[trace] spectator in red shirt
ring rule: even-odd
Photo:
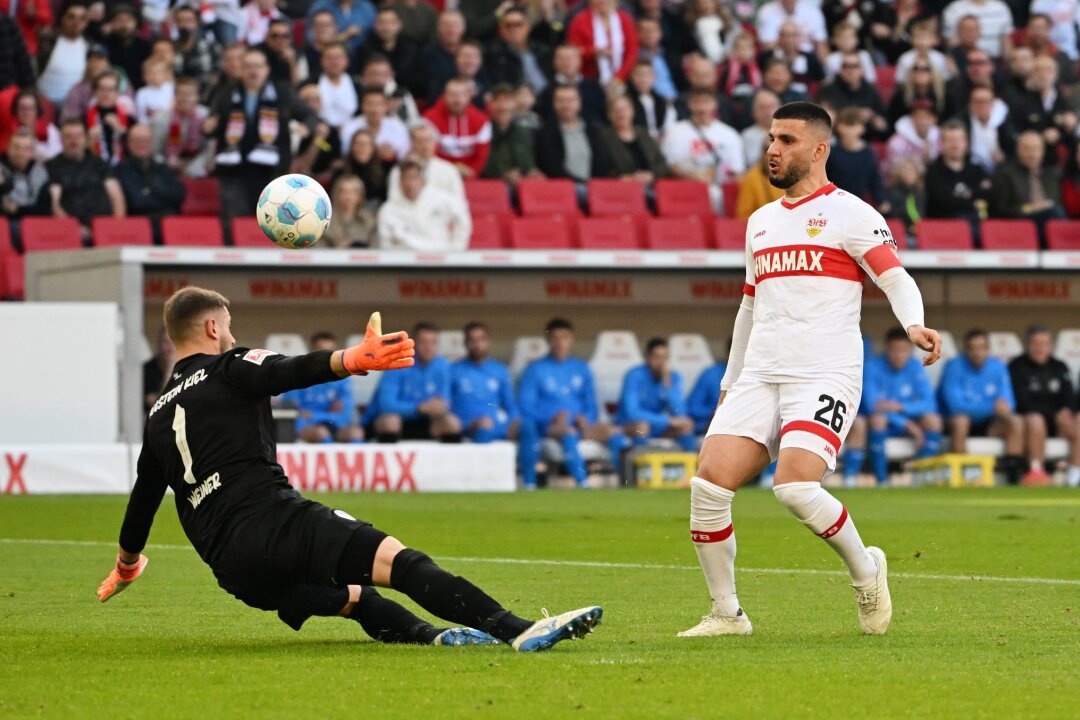
[[[15,11],[13,19],[21,31],[28,52],[31,57],[36,56],[38,48],[38,38],[40,33],[51,29],[55,22],[55,17],[50,3],[46,0],[0,0],[0,14],[12,17],[12,5]]]
[[[606,87],[614,78],[625,83],[639,54],[639,47],[635,23],[629,14],[617,8],[615,0],[590,0],[588,9],[584,10],[574,17],[568,28],[567,42],[582,48],[582,73],[586,78],[597,79]]]
[[[433,107],[424,114],[424,118],[431,123],[439,134],[437,156],[454,164],[464,178],[478,177],[487,163],[492,133],[490,121],[485,113],[470,104],[470,86],[467,80],[455,78],[447,83],[443,96]]]

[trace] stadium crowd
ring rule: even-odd
[[[181,211],[186,179],[217,178],[226,233],[233,215],[253,212],[258,193],[271,178],[289,171],[315,175],[331,189],[335,215],[323,247],[466,248],[471,224],[462,179],[501,178],[511,187],[529,177],[568,178],[577,184],[582,205],[590,178],[619,178],[648,187],[662,176],[707,182],[715,209],[721,210],[724,183],[739,183],[735,213],[743,218],[778,194],[765,177],[762,152],[772,111],[782,102],[814,98],[834,113],[837,137],[827,168],[831,179],[913,230],[922,218],[966,218],[977,234],[981,217],[1029,218],[1041,229],[1052,218],[1080,217],[1080,169],[1077,0],[779,0],[739,2],[728,0],[457,0],[313,0],[143,0],[142,4],[0,0],[0,210],[13,222],[32,214],[76,218],[86,227],[94,216],[147,216],[154,220]]]
[[[296,436],[301,441],[315,443],[415,440],[486,443],[499,440],[518,442],[519,469],[525,486],[535,487],[544,437],[560,444],[564,469],[580,485],[586,484],[587,466],[579,445],[584,438],[605,444],[610,463],[619,469],[624,452],[663,439],[688,452],[696,452],[715,410],[726,365],[723,361],[702,370],[690,388],[672,366],[668,339],[652,338],[643,347],[643,363],[625,372],[614,407],[605,407],[598,401],[597,382],[590,364],[574,356],[574,326],[566,319],[554,318],[544,327],[548,352],[528,363],[515,384],[508,366],[491,356],[491,333],[483,322],[471,322],[464,327],[465,356],[452,362],[438,353],[440,327],[424,321],[413,328],[418,360],[413,367],[382,375],[368,404],[359,405],[349,378],[282,395],[281,405],[297,409]],[[999,437],[1005,446],[997,465],[1008,482],[1042,486],[1051,482],[1045,447],[1048,436],[1069,441],[1064,478],[1070,487],[1080,487],[1080,396],[1068,365],[1052,355],[1053,335],[1045,325],[1031,325],[1026,334],[1024,352],[1007,363],[991,355],[988,332],[974,328],[965,334],[961,353],[947,361],[936,388],[901,327],[886,333],[883,353],[875,355],[867,338],[863,397],[840,456],[844,483],[853,487],[865,469],[880,485],[890,481],[886,441],[891,437],[910,437],[920,459],[948,452],[964,454],[970,437]],[[172,364],[172,345],[162,331],[156,355],[145,364],[146,408],[152,406]],[[310,349],[334,349],[340,344],[332,333],[317,332],[310,340]]]

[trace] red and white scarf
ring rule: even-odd
[[[87,125],[93,139],[92,153],[111,164],[116,164],[123,156],[122,133],[116,131],[106,127],[100,114],[98,106],[94,105],[89,108],[87,115]],[[131,123],[128,115],[118,104],[113,110],[124,129],[129,128]],[[106,131],[112,132],[111,143],[105,143],[105,135]]]
[[[165,141],[164,155],[167,160],[182,159],[186,160],[194,157],[200,153],[203,144],[201,130],[202,123],[198,112],[194,111],[186,116],[182,115],[174,109],[170,113],[168,129]]]

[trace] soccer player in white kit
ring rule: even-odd
[[[925,365],[938,360],[941,342],[938,332],[924,327],[923,303],[918,287],[900,264],[894,242],[881,215],[863,201],[829,183],[825,171],[831,136],[831,118],[818,104],[795,101],[779,108],[773,116],[767,153],[770,183],[785,190],[785,196],[760,208],[749,218],[746,236],[746,283],[734,330],[728,368],[721,385],[720,401],[701,449],[697,473],[691,483],[691,536],[712,597],[711,612],[679,636],[749,635],[753,628],[737,597],[734,574],[736,545],[730,513],[734,492],[778,457],[773,492],[798,520],[827,542],[843,559],[851,576],[862,631],[868,634],[885,634],[892,616],[885,555],[878,547],[865,547],[846,508],[819,484],[827,472],[833,470],[844,439],[855,419],[861,394],[863,348],[859,324],[864,272],[885,292],[894,312],[914,344],[929,352]]]

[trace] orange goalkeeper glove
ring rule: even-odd
[[[144,570],[148,562],[148,557],[140,554],[138,560],[130,565],[122,561],[119,555],[117,557],[116,566],[99,586],[97,592],[99,601],[104,602],[127,588]]]
[[[414,363],[415,343],[404,331],[383,335],[381,325],[381,316],[379,312],[373,312],[369,321],[362,344],[347,348],[343,351],[342,362],[346,370],[352,374],[365,374],[370,371],[379,371],[411,367]]]

